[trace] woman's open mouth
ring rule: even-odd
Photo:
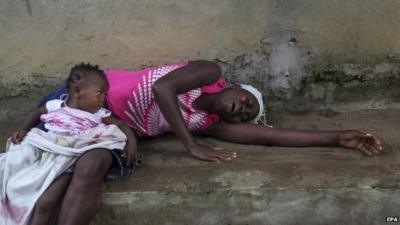
[[[235,102],[233,102],[231,108],[231,109],[232,114],[235,110],[236,106]]]

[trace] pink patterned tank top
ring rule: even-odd
[[[172,71],[185,66],[189,64],[189,61],[184,61],[178,64],[165,65],[160,67],[147,68],[139,71],[133,71],[111,70],[106,71],[106,75],[110,85],[107,97],[107,102],[111,111],[133,128],[138,135],[143,136],[155,136],[172,130],[172,129],[162,114],[156,103],[152,90],[152,86],[158,79]],[[179,106],[185,123],[189,130],[196,132],[203,130],[215,123],[219,121],[219,116],[215,114],[211,114],[205,111],[194,109],[191,104],[203,93],[217,93],[227,86],[225,80],[222,78],[213,84],[189,91],[178,96]]]

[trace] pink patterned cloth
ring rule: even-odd
[[[189,64],[189,61],[184,61],[178,64],[165,65],[160,67],[156,67],[148,68],[138,71],[108,70],[106,74],[110,87],[107,97],[107,102],[111,111],[133,128],[138,135],[143,136],[155,136],[172,130],[172,129],[162,114],[156,103],[152,90],[152,86],[158,79],[172,71],[185,66]],[[197,110],[192,107],[192,103],[203,93],[217,93],[226,87],[226,81],[222,78],[213,84],[189,91],[178,96],[180,110],[184,119],[184,121],[189,130],[196,132],[203,130],[215,123],[219,121],[219,116],[215,114],[211,114],[202,110]]]
[[[50,101],[46,103],[46,108],[49,113],[41,115],[41,119],[45,124],[45,128],[49,130],[50,133],[54,133],[58,135],[69,136],[74,135],[81,134],[92,128],[99,126],[106,126],[102,122],[102,118],[110,116],[111,112],[107,109],[101,108],[95,113],[92,113],[77,109],[66,106],[63,107],[62,105],[64,101],[56,99]]]

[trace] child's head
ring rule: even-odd
[[[260,92],[252,86],[248,85],[234,85],[233,87],[227,88],[220,92],[220,95],[218,99],[219,103],[219,108],[217,113],[220,115],[221,119],[232,123],[249,122],[257,123],[264,111],[262,96]]]
[[[68,78],[67,79],[67,87],[68,85],[70,99],[69,100],[76,108],[93,113],[97,111],[102,107],[105,100],[105,97],[109,87],[108,82],[103,71],[99,69],[98,65],[93,66],[89,64],[80,63],[82,64],[75,65],[71,70]]]

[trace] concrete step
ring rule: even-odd
[[[382,140],[385,152],[375,157],[365,157],[359,152],[347,149],[322,147],[312,148],[294,148],[241,145],[223,142],[208,138],[198,138],[201,142],[226,148],[238,152],[238,158],[231,162],[218,164],[199,161],[192,158],[186,153],[182,144],[173,136],[169,135],[140,143],[139,148],[143,154],[145,165],[130,176],[104,185],[101,210],[91,224],[96,225],[132,224],[139,225],[162,224],[166,225],[181,224],[225,225],[306,224],[386,224],[386,217],[400,216],[400,155],[399,151],[400,109],[385,109],[345,113],[323,112],[315,112],[304,115],[292,115],[284,113],[275,113],[268,116],[275,127],[310,129],[340,129],[367,128]],[[15,127],[15,123],[2,121],[0,125],[8,128],[1,131],[4,139],[5,131]]]

